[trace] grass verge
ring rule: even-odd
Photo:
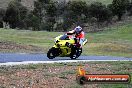
[[[132,77],[132,62],[127,61],[123,62],[120,61],[116,62],[111,61],[109,62],[88,62],[70,63],[63,63],[45,64],[35,64],[25,65],[7,66],[1,66],[0,69],[0,87],[5,88],[9,88],[11,87],[16,88],[20,87],[25,88],[29,87],[34,88],[63,88],[61,87],[66,88],[131,88],[132,84],[132,82],[129,84],[89,84],[81,85],[77,84],[76,79],[76,75],[78,67],[79,66],[81,65],[86,70],[89,75],[89,73],[92,74],[130,74]]]

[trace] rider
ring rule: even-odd
[[[83,31],[81,26],[77,26],[76,28],[75,26],[75,29],[71,31],[70,31],[66,34],[70,35],[68,34],[75,34],[75,39],[77,40],[76,44],[78,44],[78,45],[81,49],[85,38],[85,34],[84,31]]]

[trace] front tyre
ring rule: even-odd
[[[55,58],[54,50],[56,49],[53,47],[50,49],[49,50],[47,54],[47,56],[50,60],[51,59]]]

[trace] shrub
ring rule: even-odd
[[[126,11],[127,7],[129,4],[129,0],[113,0],[112,5],[112,10],[115,16],[116,14],[118,16],[118,20],[122,20],[121,19],[123,15]]]

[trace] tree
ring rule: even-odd
[[[5,14],[5,9],[0,8],[0,28],[4,27],[3,26],[3,18]]]
[[[10,2],[7,8],[6,13],[4,19],[5,22],[8,22],[11,28],[16,28],[16,26],[18,22],[18,17],[17,13],[18,15],[18,10],[15,6],[14,2],[12,2],[14,1]]]
[[[4,19],[5,22],[8,22],[11,28],[17,28],[15,27],[21,28],[25,26],[23,26],[24,24],[24,20],[28,11],[26,7],[21,4],[20,2],[16,1],[11,1],[8,6],[6,12]]]
[[[57,15],[57,7],[54,2],[52,2],[48,4],[45,9],[46,11],[46,18],[48,19],[45,19],[46,23],[43,23],[47,26],[46,27],[45,26],[46,30],[51,31],[53,31],[54,23],[55,25],[56,21],[55,19]]]
[[[38,17],[34,15],[32,11],[28,12],[26,17],[24,21],[27,28],[25,28],[31,30],[35,31],[39,31],[39,24],[38,26],[39,21],[40,21]]]
[[[127,12],[128,10],[130,17],[132,14],[132,0],[131,3],[130,2],[127,8]]]
[[[109,19],[110,17],[111,19],[112,14],[111,16],[112,12],[105,6],[107,5],[103,5],[103,4],[99,2],[95,2],[90,5],[88,11],[89,9],[88,13],[89,11],[90,17],[95,17],[99,23],[100,22],[105,21]]]
[[[5,14],[5,9],[0,8],[0,19],[1,21],[4,16]]]
[[[83,16],[81,16],[86,14],[87,5],[86,2],[80,1],[70,1],[66,4],[63,14],[63,19],[64,21],[62,27],[63,25],[63,30],[65,31],[69,28],[74,24],[79,24],[84,23],[82,21],[84,20]]]
[[[67,29],[71,27],[73,23],[76,23],[77,21],[77,16],[73,11],[69,11],[63,15],[65,16],[63,17],[64,21],[62,27],[63,25],[63,30],[66,31],[67,31]]]
[[[33,14],[37,17],[38,17],[40,22],[37,24],[40,25],[41,24],[44,13],[41,12],[44,12],[43,9],[44,11],[43,6],[42,4],[44,3],[40,1],[42,0],[37,0],[39,1],[34,1],[34,7]]]
[[[37,0],[39,1],[35,1],[34,4],[34,8],[33,13],[39,20],[38,24],[39,28],[39,30],[43,30],[44,28],[45,27],[45,29],[51,31],[49,30],[53,30],[53,27],[55,23],[55,19],[57,8],[54,2],[50,0]],[[46,26],[44,26],[45,24]]]
[[[82,1],[69,1],[68,6],[67,4],[67,9],[72,11],[77,15],[81,16],[81,14],[84,14],[86,10],[87,6],[86,2]]]
[[[118,20],[122,20],[121,19],[123,15],[126,11],[126,9],[129,4],[129,0],[113,0],[112,5],[112,12],[115,13],[113,14],[118,16]]]
[[[48,17],[52,17],[56,16],[57,7],[56,6],[54,3],[51,3],[47,5],[45,9],[46,9],[46,15],[50,16]]]

